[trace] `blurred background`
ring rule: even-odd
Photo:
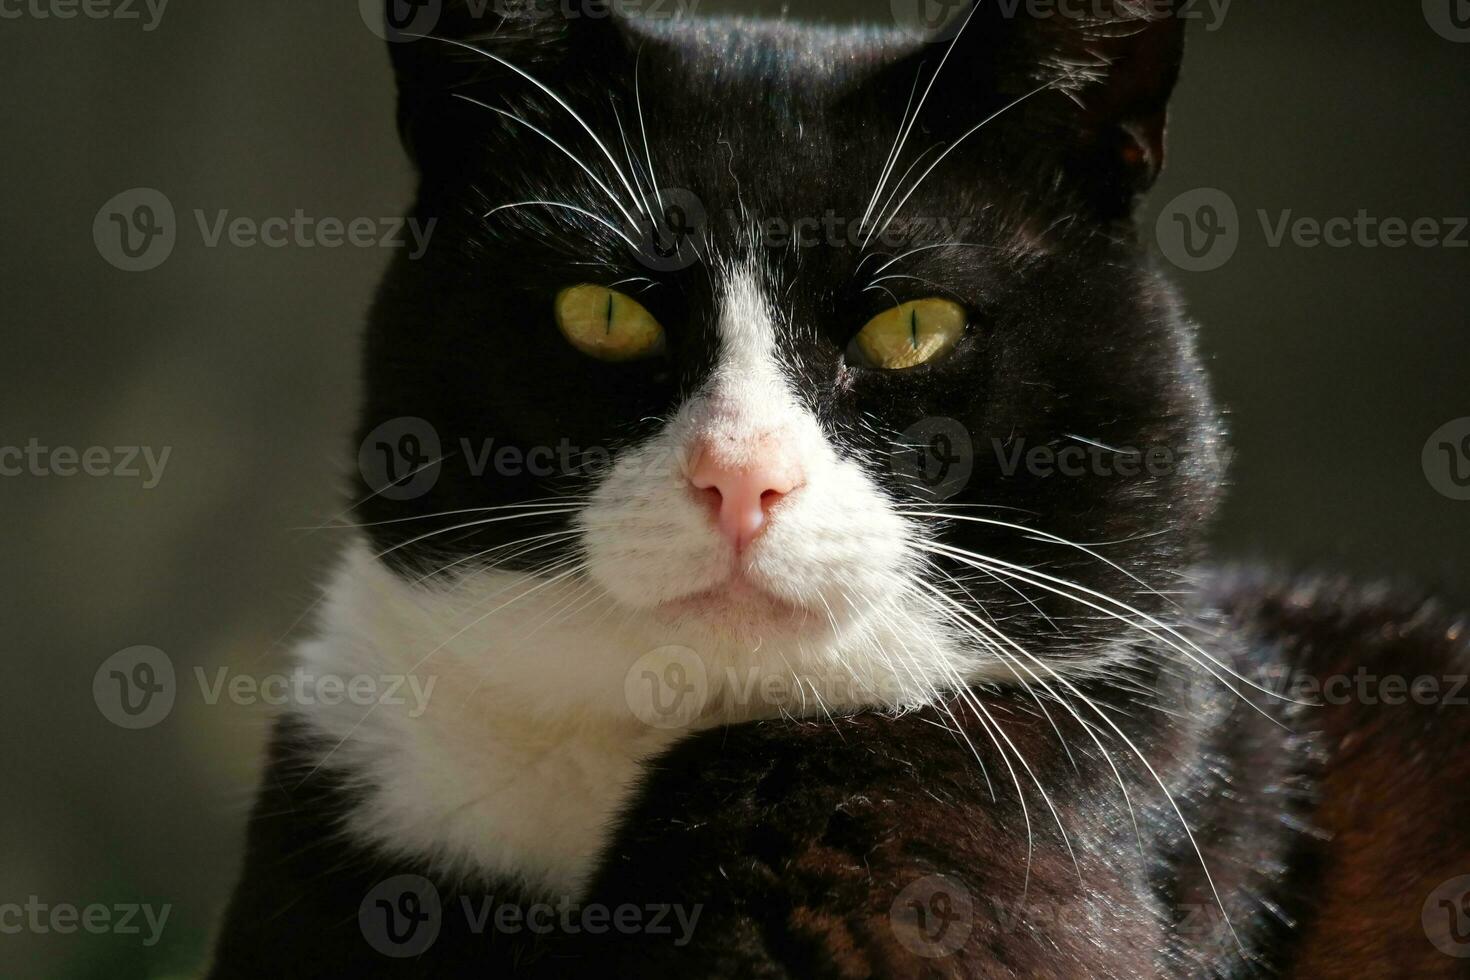
[[[358,332],[376,280],[391,253],[381,248],[207,247],[192,216],[391,218],[407,205],[412,178],[393,131],[393,87],[383,47],[353,3],[102,3],[100,19],[63,0],[0,1],[0,98],[5,126],[0,302],[6,368],[0,390],[0,447],[106,447],[114,471],[128,461],[115,447],[149,447],[159,478],[140,454],[137,476],[0,475],[7,529],[0,578],[6,645],[0,668],[0,974],[9,977],[173,977],[197,973],[233,877],[270,708],[203,697],[197,679],[278,671],[337,544],[333,531],[303,532],[338,513],[356,396]],[[1470,209],[1470,32],[1452,19],[1456,1],[1242,3],[1201,8],[1174,108],[1170,166],[1144,220],[1149,230],[1186,193],[1213,187],[1239,209],[1234,255],[1175,277],[1204,328],[1202,341],[1235,436],[1234,487],[1217,535],[1221,555],[1403,579],[1470,606],[1470,512],[1429,440],[1440,428],[1470,415],[1470,249],[1440,245],[1273,247],[1257,216],[1437,218],[1442,239]],[[168,653],[181,691],[166,720],[129,731],[102,714],[91,693],[94,675],[112,654],[142,644]],[[144,272],[94,242],[94,219],[110,198],[136,187],[160,191],[178,212],[177,241],[166,262]],[[168,917],[156,935],[140,912],[137,933],[7,929],[6,905],[144,905]],[[681,0],[701,12],[887,22],[910,0]]]

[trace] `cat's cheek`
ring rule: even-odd
[[[836,460],[815,468],[806,487],[772,516],[770,528],[751,558],[749,573],[757,582],[784,599],[802,606],[831,609],[839,623],[861,618],[873,609],[885,605],[910,576],[911,543],[915,530],[907,525],[890,502],[853,463]]]

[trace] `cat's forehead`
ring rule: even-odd
[[[755,87],[762,84],[823,83],[827,86],[860,77],[919,49],[922,45],[904,33],[874,25],[844,27],[737,18],[700,18],[678,20],[656,19],[630,21],[628,25],[633,44],[649,59],[666,59],[670,65],[700,78],[705,86]]]
[[[698,204],[722,220],[711,230],[718,240],[757,237],[803,250],[818,242],[861,253],[874,245],[898,249],[954,240],[963,235],[1014,237],[1011,190],[971,161],[992,135],[963,132],[986,118],[988,104],[977,86],[952,121],[952,94],[931,90],[935,70],[950,51],[945,43],[924,44],[898,30],[875,27],[826,27],[744,19],[714,19],[677,22],[657,21],[640,29],[652,43],[640,48],[630,116],[649,141],[645,152],[660,181],[694,195]],[[886,211],[894,215],[880,242],[870,235]]]
[[[829,28],[740,19],[687,22],[677,31],[663,24],[643,42],[635,35],[640,86],[636,94],[653,118],[646,122],[670,149],[691,143],[709,148],[716,139],[725,146],[759,151],[775,171],[829,163],[833,152],[848,157],[878,150],[878,127],[898,125],[904,106],[879,76],[913,52],[914,42],[900,33],[864,28]]]

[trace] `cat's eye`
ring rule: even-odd
[[[663,328],[648,310],[630,296],[606,287],[590,284],[580,284],[563,289],[555,298],[554,309],[557,325],[570,344],[584,354],[608,362],[623,362],[649,357],[662,352],[665,342]]]
[[[952,350],[964,336],[968,320],[966,309],[955,302],[939,298],[927,298],[903,303],[873,317],[854,338],[852,348],[861,364],[885,370],[896,370],[912,367],[932,361]]]

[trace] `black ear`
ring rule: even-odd
[[[609,71],[621,34],[613,19],[611,0],[378,0],[386,7],[382,34],[387,40],[398,85],[398,126],[405,148],[421,168],[453,152],[481,126],[485,115],[468,111],[465,98],[492,101],[532,98],[538,90],[527,74],[553,89],[561,89],[574,77],[591,77]]]
[[[1117,16],[1081,23],[1048,25],[1055,37],[1053,69],[1062,80],[1058,87],[1076,104],[1080,155],[1079,165],[1094,168],[1094,174],[1113,183],[1113,192],[1129,199],[1151,187],[1164,166],[1168,103],[1179,76],[1184,46],[1184,22],[1172,2],[1130,3],[1117,0]]]
[[[949,27],[908,58],[886,81],[894,91],[908,92],[913,78],[918,76],[920,91],[942,58],[946,62],[925,109],[926,125],[955,140],[988,115],[1004,110],[996,128],[1011,131],[1016,141],[1042,147],[1105,212],[1128,213],[1139,195],[1153,184],[1163,166],[1168,101],[1178,78],[1184,45],[1184,20],[1177,9],[1178,0],[1094,0],[1090,3],[1035,3],[1028,0],[978,0],[948,23]]]

